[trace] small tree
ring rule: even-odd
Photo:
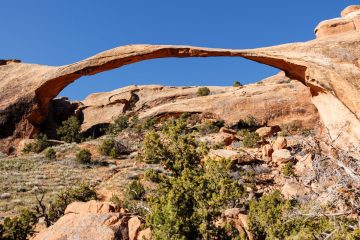
[[[210,94],[210,89],[207,87],[200,87],[199,89],[198,87],[197,96],[206,96]]]
[[[114,123],[110,124],[106,132],[108,134],[113,134],[115,135],[121,132],[129,126],[129,117],[125,115],[119,115],[114,121]]]
[[[242,85],[239,81],[235,81],[233,84],[233,87],[241,87]]]
[[[52,148],[50,148],[46,151],[45,156],[48,160],[55,160],[56,158],[56,151]]]
[[[117,156],[117,153],[115,145],[115,140],[112,138],[108,138],[110,139],[105,139],[99,147],[99,151],[102,155],[106,156],[110,156],[114,158],[118,157]]]
[[[92,161],[91,160],[92,155],[89,150],[85,149],[81,149],[76,155],[76,161],[81,164],[88,164]]]
[[[68,142],[68,143],[75,142],[79,143],[82,139],[82,135],[80,134],[81,126],[79,120],[74,116],[72,116],[66,120],[62,122],[62,126],[61,126],[57,129],[57,133],[63,141]]]

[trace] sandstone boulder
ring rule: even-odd
[[[282,136],[278,137],[275,141],[273,145],[273,149],[275,150],[284,149],[287,147],[287,141],[285,137],[280,137]]]
[[[94,200],[85,203],[81,202],[76,202],[71,204],[66,208],[65,215],[60,218],[55,224],[37,234],[32,240],[52,240],[93,239],[112,240],[120,238],[123,239],[128,239],[128,224],[129,216],[124,213],[115,212],[111,204],[98,202]]]
[[[291,159],[291,154],[289,150],[285,149],[278,149],[280,150],[275,150],[272,154],[272,161],[278,164],[284,164],[290,161]]]
[[[152,238],[152,233],[150,228],[146,228],[146,229],[140,231],[138,235],[137,240],[151,240]]]
[[[128,222],[129,240],[136,240],[137,238],[137,236],[140,230],[141,225],[141,221],[139,217],[135,216],[135,217],[130,218]]]
[[[308,194],[309,194],[310,190],[303,185],[299,183],[295,182],[286,182],[281,189],[281,193],[283,194],[285,198],[290,199],[296,197],[304,196]]]
[[[280,131],[280,127],[278,126],[272,126],[268,127],[262,127],[256,130],[256,132],[259,136],[261,138],[269,137],[273,135],[275,133]]]
[[[265,161],[270,161],[272,156],[272,154],[274,151],[274,150],[270,144],[265,144],[267,145],[262,146],[262,159],[267,160]]]

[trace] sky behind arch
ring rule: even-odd
[[[60,1],[38,0],[30,1],[26,0],[10,1],[0,1],[0,28],[2,33],[0,37],[0,58],[6,59],[13,58],[20,59],[24,62],[51,65],[63,65],[78,61],[105,50],[122,45],[131,44],[173,44],[228,48],[254,48],[293,42],[306,41],[314,38],[313,28],[322,20],[338,17],[342,9],[349,5],[359,4],[359,1],[347,0],[315,0],[294,1],[276,0],[272,1],[258,0],[247,1],[233,0],[216,1],[206,0],[184,0],[180,1],[158,0],[109,0],[105,1],[93,0],[64,0]],[[235,81],[246,83],[254,82],[275,74],[278,70],[239,58],[223,58],[156,59],[138,63],[89,77],[84,77],[67,87],[60,95],[80,100],[91,93],[111,90],[132,84],[193,85],[231,85]]]

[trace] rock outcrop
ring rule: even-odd
[[[113,206],[109,203],[92,200],[88,202],[74,202],[67,206],[65,213],[55,224],[37,234],[32,240],[59,240],[82,239],[95,239],[110,240],[119,239],[140,240],[144,236],[150,240],[151,238],[151,232],[149,228],[141,231],[140,227],[142,223],[138,216],[131,216],[130,214],[126,213],[117,212]]]
[[[83,117],[82,131],[88,131],[98,125],[98,127],[111,122],[120,114],[126,113],[133,114],[138,114],[140,118],[168,116],[172,114],[176,115],[183,112],[202,113],[206,114],[215,118],[224,120],[228,124],[234,124],[250,115],[254,116],[258,121],[269,125],[273,125],[285,123],[293,121],[299,121],[305,127],[310,127],[318,125],[319,120],[319,116],[315,107],[311,102],[311,97],[310,93],[305,86],[297,81],[291,81],[282,73],[264,80],[261,84],[254,84],[246,85],[242,88],[236,87],[209,87],[211,95],[199,97],[196,94],[198,87],[169,87],[156,85],[148,86],[131,86],[119,89],[109,92],[92,94],[83,101],[81,106],[78,110]]]
[[[337,138],[343,147],[360,143],[360,72],[360,35],[358,25],[360,12],[357,6],[353,6],[343,11],[343,23],[330,24],[330,28],[339,25],[339,30],[322,30],[322,25],[317,28],[318,39],[302,43],[295,43],[249,50],[216,49],[186,46],[149,45],[132,45],[115,48],[98,54],[84,60],[64,66],[56,67],[21,63],[17,61],[10,61],[2,60],[0,66],[0,134],[2,150],[10,149],[9,141],[14,143],[14,139],[31,137],[46,118],[48,114],[50,100],[57,96],[61,90],[81,76],[90,75],[109,70],[140,61],[156,58],[173,57],[200,57],[223,56],[242,57],[274,67],[284,71],[289,78],[298,80],[309,88],[312,96],[312,100],[319,112],[322,120],[332,138]],[[346,21],[350,18],[354,27]]]

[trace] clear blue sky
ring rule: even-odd
[[[176,44],[228,48],[252,48],[285,43],[310,40],[314,38],[313,30],[319,21],[339,16],[341,10],[348,5],[359,4],[359,0],[305,0],[301,1],[283,0],[268,1],[264,0],[224,0],[220,1],[210,0],[141,0],[63,0],[59,1],[43,0],[20,0],[14,1],[0,0],[0,58],[17,58],[25,62],[52,65],[64,65],[83,59],[101,51],[122,45],[139,43],[160,44]],[[90,93],[109,90],[132,84],[195,85],[230,85],[236,80],[245,83],[253,82],[276,73],[275,69],[245,60],[234,58],[190,58],[185,59],[160,59],[141,62],[111,71],[89,77],[84,77],[67,87],[60,95],[81,100]]]

